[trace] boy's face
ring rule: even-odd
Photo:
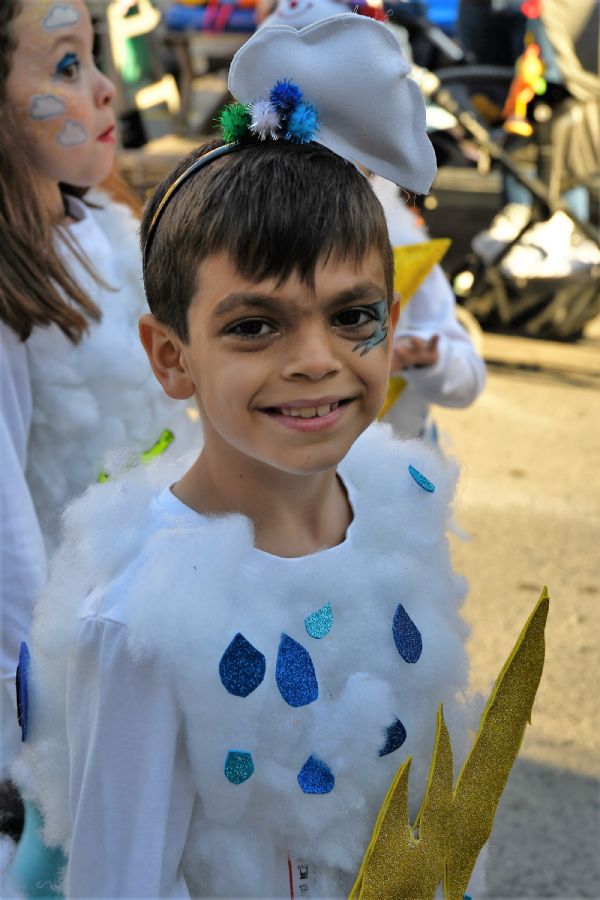
[[[337,466],[361,432],[375,419],[385,397],[393,327],[386,299],[383,262],[378,251],[372,251],[361,261],[332,259],[317,267],[314,292],[294,274],[279,287],[272,278],[255,284],[238,273],[225,253],[211,256],[200,265],[196,292],[189,311],[189,342],[181,347],[181,362],[194,387],[203,422],[207,452],[217,451],[214,460],[261,463],[286,473],[307,474]]]

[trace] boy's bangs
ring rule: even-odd
[[[155,232],[144,275],[151,312],[174,329],[181,338],[187,340],[187,311],[197,288],[196,277],[200,263],[209,256],[225,250],[241,275],[256,282],[272,278],[279,284],[295,273],[312,289],[317,267],[330,259],[362,261],[372,248],[381,252],[387,298],[391,301],[393,290],[393,260],[384,212],[369,183],[356,167],[320,145],[292,145],[281,142],[249,147],[216,160],[191,177],[169,203]],[[142,239],[154,210],[179,169],[156,192],[143,219]]]

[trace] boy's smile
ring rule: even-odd
[[[314,290],[294,273],[281,285],[273,277],[257,283],[238,273],[225,253],[210,256],[199,267],[196,293],[189,310],[189,341],[180,345],[179,362],[195,394],[201,412],[205,436],[205,453],[237,472],[256,471],[264,465],[292,474],[306,474],[334,469],[361,432],[374,420],[384,400],[389,366],[388,315],[383,264],[379,252],[370,251],[361,262],[332,258],[316,267]]]

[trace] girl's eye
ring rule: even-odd
[[[276,331],[275,326],[262,319],[246,319],[229,326],[226,330],[226,334],[248,339],[268,337]]]
[[[344,310],[333,317],[332,324],[336,327],[346,329],[359,329],[364,326],[372,323],[378,321],[379,317],[377,311],[374,307],[357,307]]]
[[[56,70],[56,75],[70,82],[76,80],[79,75],[81,64],[77,56],[73,53],[67,53],[60,61],[57,65]]]

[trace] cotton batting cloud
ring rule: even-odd
[[[87,132],[81,123],[71,120],[67,120],[61,132],[58,136],[58,142],[65,147],[71,147],[80,145],[86,142],[88,138]]]
[[[53,6],[44,21],[44,27],[50,30],[69,26],[78,23],[80,19],[80,15],[77,9],[70,5],[62,4],[58,4]]]
[[[38,120],[53,118],[58,116],[65,112],[66,107],[64,102],[59,98],[50,94],[44,95],[35,95],[32,99],[29,109],[29,113],[32,118]]]

